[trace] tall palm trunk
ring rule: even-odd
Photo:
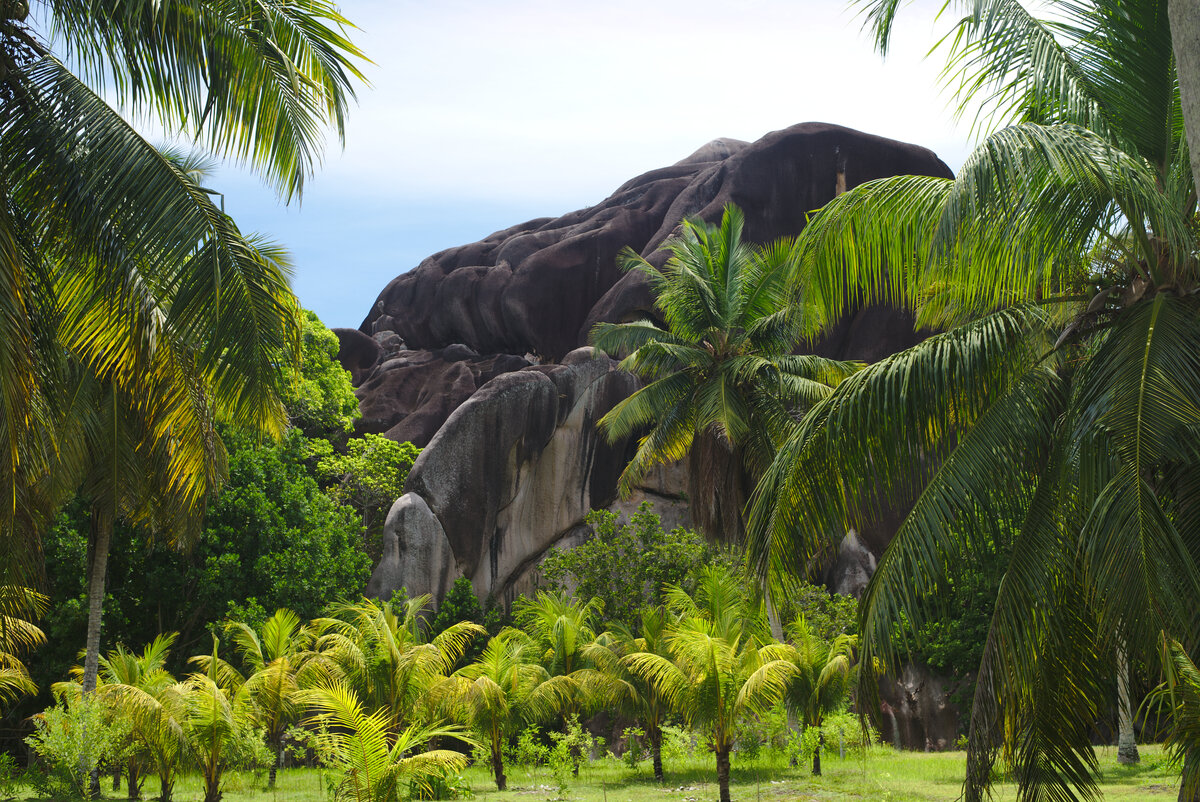
[[[93,504],[91,512],[92,557],[89,576],[88,593],[88,621],[82,690],[84,694],[93,692],[97,687],[102,617],[102,607],[105,591],[105,583],[108,559],[114,522],[112,512],[101,503]]]
[[[717,775],[719,787],[719,798],[720,802],[730,802],[729,781],[730,783],[730,748],[726,746],[716,750]]]
[[[813,759],[812,772],[813,776],[821,776],[822,772],[821,767],[821,751],[825,741],[823,731],[819,731],[818,742],[814,750]]]
[[[92,552],[88,589],[88,622],[82,692],[87,695],[95,691],[98,681],[98,667],[102,618],[102,609],[109,552],[113,527],[113,516],[110,509],[106,509],[104,503],[94,503],[91,512],[91,530]],[[89,772],[88,797],[97,800],[100,796],[99,765],[90,767],[80,766],[81,770],[85,769]]]
[[[1179,84],[1181,105],[1185,126],[1185,138],[1188,145],[1195,186],[1200,191],[1200,0],[1168,0],[1168,16]]]

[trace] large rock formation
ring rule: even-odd
[[[537,564],[550,546],[576,544],[588,535],[583,519],[590,508],[630,510],[640,498],[650,498],[671,524],[721,521],[736,513],[736,504],[720,506],[697,488],[711,477],[689,476],[686,464],[653,471],[631,500],[616,500],[616,479],[629,455],[630,444],[609,445],[596,433],[595,421],[636,388],[636,380],[615,370],[614,362],[586,347],[588,330],[598,321],[622,321],[657,314],[643,276],[619,271],[615,256],[627,247],[660,265],[666,256],[656,250],[686,216],[716,222],[728,202],[745,210],[747,239],[764,242],[799,233],[808,215],[843,190],[872,179],[899,174],[952,175],[931,150],[831,125],[809,122],[767,135],[754,143],[717,139],[678,163],[633,178],[597,205],[556,218],[533,220],[493,234],[482,241],[437,253],[387,284],[359,330],[340,330],[341,360],[353,375],[363,415],[358,428],[426,446],[386,521],[382,558],[368,586],[369,593],[385,596],[398,589],[442,596],[456,576],[469,576],[478,594],[506,602],[530,588]],[[909,316],[896,310],[872,307],[848,317],[814,349],[830,357],[872,361],[917,342]],[[907,746],[940,745],[947,738],[943,690],[926,677],[909,676],[897,687],[889,726]],[[895,527],[885,522],[849,537],[828,578],[845,590],[860,590]],[[736,470],[711,471],[722,484],[737,484]]]
[[[359,331],[340,331],[343,361],[355,376],[363,417],[359,428],[427,445],[385,527],[385,554],[372,580],[371,591],[383,595],[398,587],[440,593],[456,574],[469,576],[480,594],[509,596],[523,585],[546,548],[563,538],[581,538],[580,524],[589,508],[612,505],[626,446],[611,447],[595,435],[593,422],[636,387],[633,379],[615,372],[610,361],[581,350],[592,324],[656,314],[642,275],[618,270],[615,255],[626,246],[654,261],[665,258],[656,250],[687,215],[715,222],[728,202],[745,210],[747,238],[762,242],[798,233],[809,214],[841,191],[873,178],[905,173],[951,176],[947,168],[930,150],[832,125],[807,123],[769,134],[753,144],[719,139],[678,163],[631,179],[600,204],[553,219],[537,219],[496,233],[479,242],[435,254],[385,287]],[[873,307],[850,317],[816,349],[840,358],[876,359],[917,341],[907,314]],[[639,492],[666,504],[698,496],[685,467],[656,474]],[[878,554],[888,533],[862,532],[854,546]],[[728,514],[692,503],[691,512],[704,516]],[[841,573],[860,583],[862,571],[842,569]],[[855,565],[870,564],[866,555],[856,554]]]

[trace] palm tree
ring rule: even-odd
[[[826,642],[810,630],[804,618],[800,616],[788,627],[789,647],[789,659],[794,669],[787,683],[784,699],[785,704],[797,714],[804,727],[817,729],[820,734],[813,756],[812,774],[817,776],[821,775],[820,755],[825,735],[820,731],[826,715],[837,711],[845,704],[856,677],[853,662],[853,652],[858,638],[844,634],[836,636],[832,642]]]
[[[599,599],[593,598],[584,602],[563,591],[539,591],[534,598],[522,597],[514,604],[514,616],[520,629],[528,635],[536,649],[540,651],[539,660],[551,677],[561,677],[572,691],[565,697],[561,713],[565,722],[594,703],[608,698],[613,688],[607,676],[596,668],[588,647],[597,640],[596,623],[603,607]],[[572,747],[573,773],[577,775],[582,756]]]
[[[71,349],[100,376],[122,382],[134,374],[136,356],[125,351],[97,323],[137,332],[143,343],[152,342],[160,324],[201,347],[196,371],[213,383],[212,389],[269,422],[275,396],[261,374],[277,365],[276,354],[261,354],[254,371],[244,375],[219,366],[223,350],[261,349],[261,327],[279,313],[272,283],[263,284],[252,244],[214,204],[209,192],[175,161],[150,145],[91,87],[98,86],[135,116],[145,115],[211,150],[253,165],[288,198],[299,193],[320,157],[327,122],[340,132],[362,54],[341,32],[347,23],[329,2],[240,4],[193,0],[167,8],[60,0],[40,0],[33,11],[84,77],[73,75],[27,19],[29,3],[6,3],[0,13],[0,232],[1,317],[0,423],[3,532],[15,523],[24,528],[46,517],[33,486],[50,472],[55,455],[48,436],[66,397],[56,391],[52,366],[59,347]],[[220,321],[220,339],[203,340],[205,322]],[[158,301],[164,293],[177,299],[168,313]],[[66,435],[57,444],[71,451]]]
[[[652,465],[690,457],[693,506],[702,529],[712,538],[739,540],[742,531],[743,465],[755,478],[769,465],[777,446],[791,429],[794,411],[828,395],[831,387],[855,367],[810,355],[792,355],[801,333],[801,317],[786,303],[791,239],[759,247],[742,241],[744,215],[732,204],[725,208],[719,227],[697,219],[683,221],[680,232],[662,245],[671,255],[660,270],[628,249],[621,254],[622,269],[640,271],[649,281],[666,328],[648,320],[620,324],[600,323],[591,331],[592,344],[612,354],[626,355],[619,366],[648,383],[611,410],[598,423],[610,441],[616,442],[649,428],[619,480],[621,494],[628,494]],[[721,481],[720,492],[703,485]]]
[[[768,709],[781,698],[794,667],[787,659],[787,648],[770,640],[760,601],[751,597],[743,583],[723,568],[712,566],[700,576],[694,599],[677,586],[668,589],[668,606],[682,617],[665,638],[672,657],[640,651],[623,658],[632,671],[656,686],[672,708],[686,719],[689,726],[702,732],[715,755],[721,802],[729,802],[730,753],[739,723]]]
[[[290,610],[280,609],[263,624],[260,633],[243,622],[230,622],[226,628],[236,650],[250,672],[243,685],[253,705],[252,720],[263,732],[275,758],[268,775],[268,789],[274,789],[278,769],[282,766],[288,728],[297,721],[303,711],[301,695],[303,689],[331,679],[333,668],[323,656],[312,649],[315,639],[314,633],[301,623],[299,616]]]
[[[78,393],[62,391],[62,375],[84,373],[100,387],[93,396],[104,408],[123,409],[143,438],[136,450],[159,458],[148,463],[157,481],[124,470],[96,501],[88,648],[83,685],[94,688],[99,652],[100,607],[109,530],[116,516],[146,522],[156,502],[173,496],[175,509],[195,518],[198,504],[221,476],[222,461],[210,426],[214,418],[274,434],[286,425],[278,394],[279,365],[297,350],[298,324],[284,264],[221,213],[186,161],[152,147],[89,84],[102,86],[134,115],[143,114],[211,149],[253,165],[288,198],[299,193],[320,156],[326,123],[341,127],[361,53],[341,32],[347,22],[324,0],[299,4],[272,1],[250,4],[192,0],[170,6],[42,0],[42,16],[84,78],[67,69],[27,20],[28,3],[6,3],[0,17],[0,250],[0,399],[0,475],[4,489],[0,520],[12,558],[29,561],[28,539],[87,468],[88,452],[70,413]],[[114,467],[129,452],[110,438],[90,462]],[[134,502],[121,481],[154,490]]]
[[[48,600],[42,595],[28,588],[11,584],[0,584],[0,704],[14,701],[37,690],[19,656],[22,652],[31,649],[45,641],[44,633],[27,619],[45,612]]]
[[[319,635],[313,648],[331,662],[344,685],[354,691],[367,715],[383,714],[388,722],[387,731],[395,737],[413,723],[427,723],[440,717],[432,691],[442,678],[448,676],[465,653],[473,638],[487,633],[482,627],[472,622],[461,622],[451,626],[430,641],[425,640],[424,615],[432,600],[426,595],[405,601],[385,601],[369,599],[334,606],[329,616],[313,622]]]
[[[474,746],[468,733],[458,727],[419,723],[412,723],[398,733],[392,731],[390,718],[385,711],[367,712],[353,691],[339,682],[319,687],[305,695],[317,711],[312,718],[320,727],[319,749],[324,753],[330,765],[343,776],[334,793],[335,798],[363,802],[392,802],[412,798],[431,798],[432,778],[465,768],[467,756],[457,751],[429,749],[429,744],[437,738],[459,738]],[[407,779],[415,792],[410,796],[401,783]]]
[[[797,242],[798,288],[808,307],[832,322],[852,305],[884,301],[912,308],[919,322],[947,330],[852,377],[814,407],[767,472],[751,505],[751,544],[759,571],[795,576],[843,531],[890,508],[914,505],[881,561],[863,602],[864,659],[892,663],[891,630],[903,613],[915,628],[931,613],[922,602],[1001,538],[1004,522],[1019,521],[978,676],[968,758],[967,799],[980,799],[1001,746],[1024,792],[1073,796],[1094,789],[1096,765],[1088,734],[1112,683],[1117,645],[1151,661],[1162,631],[1189,645],[1200,643],[1200,518],[1190,501],[1199,490],[1200,306],[1195,227],[1196,194],[1184,144],[1169,29],[1162,4],[1062,4],[1065,22],[1042,23],[1016,2],[976,3],[954,37],[949,71],[989,114],[1019,121],[986,137],[953,180],[905,176],[869,182],[836,198],[814,217]],[[871,20],[885,43],[897,4],[870,2]]]
[[[442,692],[452,705],[460,706],[473,727],[483,738],[490,751],[493,775],[499,791],[507,790],[502,750],[508,740],[528,724],[544,721],[566,706],[575,691],[571,684],[564,676],[553,677],[537,660],[538,648],[524,632],[507,628],[490,640],[478,660],[457,670],[442,686]]]
[[[185,717],[181,723],[189,761],[200,771],[204,787],[204,802],[220,802],[223,795],[221,783],[225,771],[247,736],[252,724],[251,703],[245,687],[231,685],[229,666],[218,658],[218,641],[214,635],[212,654],[190,658],[192,662],[204,667],[203,672],[194,672],[181,685],[180,691],[185,705]]]
[[[634,672],[623,658],[639,653],[654,654],[669,660],[671,655],[667,640],[671,628],[678,624],[678,617],[662,606],[643,608],[640,614],[640,635],[636,636],[620,627],[602,634],[593,645],[588,647],[586,656],[609,678],[610,693],[615,699],[615,705],[634,718],[643,729],[650,743],[655,780],[661,784],[664,780],[661,750],[662,746],[662,729],[669,709],[664,695],[654,683]]]

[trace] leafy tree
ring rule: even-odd
[[[312,310],[304,310],[302,318],[299,369],[291,384],[284,389],[283,399],[291,424],[301,429],[307,437],[319,439],[340,439],[353,429],[353,421],[360,416],[349,373],[337,360],[339,345],[336,335],[326,327]]]
[[[702,573],[693,598],[676,586],[668,593],[668,605],[681,619],[665,636],[671,658],[649,652],[635,652],[623,658],[632,671],[650,681],[690,726],[702,732],[715,756],[721,802],[729,802],[730,755],[739,725],[752,716],[764,712],[780,700],[793,669],[784,647],[770,640],[761,603],[737,577],[717,566]]]
[[[1020,521],[995,604],[972,712],[966,798],[981,799],[1002,743],[1023,793],[1070,797],[1094,790],[1097,765],[1088,735],[1116,674],[1116,647],[1152,661],[1162,631],[1186,644],[1200,643],[1200,563],[1197,497],[1200,377],[1194,182],[1184,142],[1170,29],[1161,3],[1059,3],[1063,22],[1042,23],[1017,2],[976,3],[952,38],[951,72],[1013,124],[987,136],[954,179],[904,176],[869,182],[836,198],[812,219],[797,242],[798,291],[819,318],[832,323],[853,304],[896,302],[915,311],[919,322],[949,329],[854,376],[813,408],[766,475],[754,503],[752,537],[758,568],[795,573],[838,534],[890,507],[914,506],[889,547],[863,600],[864,660],[891,653],[891,628],[903,612],[918,630],[931,613],[927,603],[954,568],[985,552],[1003,522]],[[897,3],[869,3],[881,41],[886,41]]]
[[[856,637],[843,634],[837,636],[831,641],[827,641],[811,629],[803,617],[798,617],[788,628],[789,645],[788,658],[793,668],[783,696],[785,704],[797,713],[804,727],[820,729],[827,715],[839,711],[846,703],[856,676],[853,663],[853,651],[857,641]],[[813,754],[812,774],[817,776],[821,775],[820,753],[824,738],[822,732]]]
[[[643,502],[627,523],[621,524],[617,513],[601,510],[591,510],[586,520],[593,530],[592,536],[577,547],[566,550],[552,548],[541,563],[540,569],[549,589],[556,592],[570,591],[579,599],[600,599],[605,621],[618,622],[636,632],[643,608],[663,604],[663,590],[666,585],[693,586],[695,574],[708,557],[703,540],[694,531],[678,528],[666,533],[650,502]]]
[[[387,512],[393,503],[401,494],[410,469],[420,452],[419,448],[408,442],[398,443],[383,436],[368,433],[362,437],[348,440],[344,452],[335,452],[318,441],[313,444],[312,454],[318,458],[317,471],[323,480],[332,484],[334,498],[354,507],[360,514],[364,533],[364,542],[372,544],[375,552],[379,549],[380,537]],[[373,559],[378,559],[379,553],[372,553]]]
[[[616,406],[598,422],[609,441],[619,441],[649,429],[620,478],[619,488],[626,496],[653,465],[691,457],[693,478],[710,477],[731,465],[735,474],[745,466],[755,477],[770,464],[778,443],[791,431],[793,411],[828,395],[831,387],[855,367],[815,356],[791,354],[800,336],[800,317],[787,303],[790,239],[759,247],[742,241],[744,216],[733,204],[726,207],[719,227],[698,220],[684,220],[680,234],[667,240],[662,247],[672,255],[660,270],[626,248],[621,257],[622,269],[639,271],[648,278],[666,328],[648,320],[620,324],[600,323],[591,332],[591,341],[607,353],[625,355],[620,367],[644,379],[646,385]],[[718,493],[692,493],[701,527],[709,537],[739,540],[744,497],[720,498]]]

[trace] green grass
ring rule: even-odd
[[[963,752],[931,753],[896,752],[885,747],[872,749],[866,759],[838,759],[836,751],[823,757],[824,776],[814,779],[805,768],[790,768],[779,758],[765,757],[756,761],[734,761],[731,786],[732,799],[744,802],[831,802],[839,800],[887,800],[891,802],[950,802],[959,796],[964,768]],[[635,772],[611,759],[588,764],[561,797],[549,769],[508,768],[509,790],[497,792],[487,767],[474,766],[465,773],[477,799],[486,802],[537,802],[560,799],[575,802],[708,802],[717,798],[714,761],[697,756],[666,766],[666,783],[661,787],[655,783],[647,762]],[[1102,748],[1097,751],[1102,767],[1104,799],[1114,802],[1133,802],[1137,800],[1175,800],[1178,791],[1179,771],[1157,746],[1142,746],[1140,765],[1129,767],[1117,765],[1115,748]],[[265,773],[231,772],[226,777],[224,802],[327,802],[322,771],[310,768],[281,771],[275,792],[264,791]],[[198,776],[183,777],[176,786],[175,802],[197,802],[204,796]],[[997,785],[995,798],[1000,802],[1015,800],[1015,786],[1002,782]],[[143,787],[143,799],[153,799],[157,794],[157,781],[149,777]],[[114,794],[108,781],[103,784],[106,799],[125,799],[124,789]]]

